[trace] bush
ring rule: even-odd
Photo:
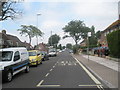
[[[118,31],[113,31],[113,32],[108,34],[107,36],[108,48],[109,46],[111,56],[118,58],[120,58],[120,30],[116,30]]]

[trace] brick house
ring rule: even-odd
[[[27,49],[28,50],[32,50],[33,48],[33,46],[26,42],[26,41],[22,43],[24,44],[24,45]]]
[[[1,48],[14,47],[20,47],[25,46],[23,44],[18,37],[12,35],[6,34],[6,30],[2,30],[2,32],[0,34],[0,46]]]
[[[103,31],[101,32],[101,36],[99,40],[98,39],[98,43],[99,43],[103,46],[107,46],[108,47],[106,35],[110,33],[119,29],[120,29],[120,20],[117,20],[114,22]]]
[[[44,51],[48,52],[48,46],[46,44],[42,43],[38,44],[38,45],[34,47],[34,49],[42,51]]]
[[[80,44],[81,47],[83,47],[87,46],[85,38]]]
[[[27,45],[29,44],[25,42],[21,42],[19,38],[17,37],[6,33],[6,30],[2,30],[2,32],[0,34],[0,48],[4,48],[13,47],[25,47],[29,50],[32,46],[31,45]]]

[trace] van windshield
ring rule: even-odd
[[[36,52],[29,52],[29,56],[36,56],[37,55]]]
[[[11,61],[13,53],[12,51],[3,51],[1,52],[0,53],[0,62],[3,61]]]

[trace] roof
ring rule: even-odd
[[[17,36],[10,35],[8,34],[0,33],[0,37],[1,35],[2,39],[7,40],[12,40],[14,42],[18,42],[20,46],[23,46],[23,44]]]
[[[110,29],[115,26],[120,24],[120,20],[117,20],[114,22],[106,28],[103,32],[108,31],[106,30]]]
[[[39,50],[30,50],[27,52],[37,52]]]
[[[24,47],[13,47],[9,48],[6,48],[0,49],[0,51],[16,51],[20,49],[27,49]]]

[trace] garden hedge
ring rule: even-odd
[[[116,31],[114,31],[112,32],[107,35],[107,39],[109,50],[110,48],[110,53],[113,57],[120,58],[120,29]]]

